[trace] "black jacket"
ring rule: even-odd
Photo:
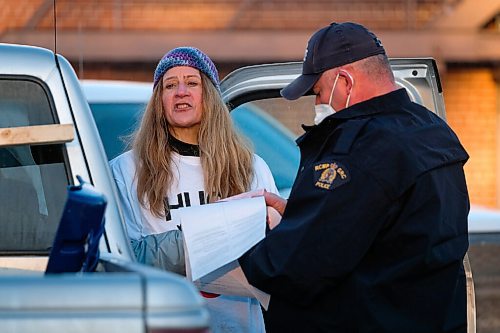
[[[280,225],[268,233],[267,237],[246,253],[239,261],[250,283],[271,294],[271,303],[265,316],[267,332],[392,332],[399,333],[466,332],[466,300],[465,277],[462,261],[468,247],[467,222],[469,202],[463,168],[468,156],[456,136],[443,120],[423,107],[410,101],[405,89],[400,90],[354,105],[325,119],[320,125],[311,127],[297,142],[301,151],[301,164]]]

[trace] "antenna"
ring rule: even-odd
[[[53,10],[54,28],[54,54],[57,54],[57,29],[56,8],[56,0],[53,0]]]

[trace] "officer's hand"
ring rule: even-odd
[[[277,210],[272,207],[268,206],[267,209],[267,223],[269,227],[270,230],[274,229],[280,222],[281,220],[281,216],[278,212]]]
[[[285,208],[286,208],[287,200],[273,193],[267,192],[267,190],[264,194],[265,201],[267,206],[269,206],[273,208],[281,215],[283,215]]]

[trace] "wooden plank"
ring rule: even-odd
[[[43,125],[20,127],[0,128],[0,147],[23,145],[30,144],[58,144],[72,141],[74,138],[74,129],[73,124],[55,124],[51,125]]]

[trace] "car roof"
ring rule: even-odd
[[[111,80],[80,80],[84,93],[89,103],[147,103],[152,93],[152,83]]]

